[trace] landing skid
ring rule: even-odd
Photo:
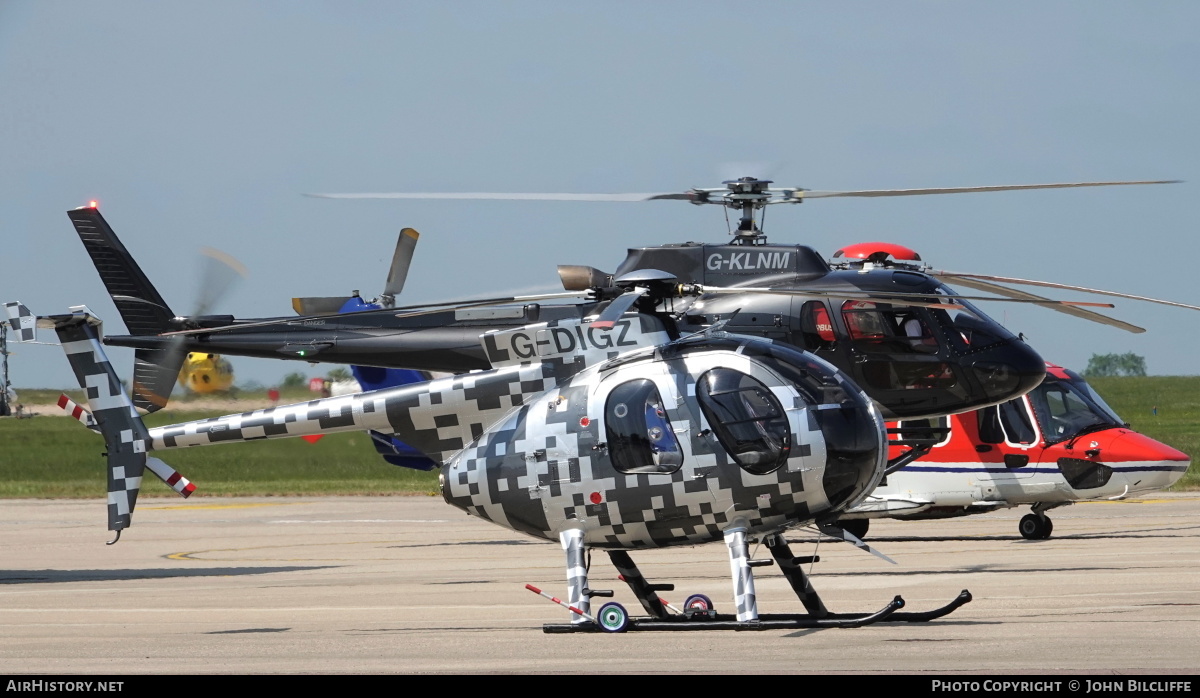
[[[924,622],[945,616],[972,600],[971,593],[965,589],[950,603],[938,609],[924,612],[897,612],[906,604],[899,595],[884,608],[874,613],[853,614],[831,613],[822,618],[816,618],[808,614],[762,614],[757,621],[738,621],[734,615],[699,612],[686,612],[663,619],[648,617],[630,618],[624,631],[679,631],[724,630],[751,631],[785,629],[826,628],[857,628],[880,622]],[[586,621],[578,624],[544,624],[542,630],[546,633],[603,632],[603,628],[594,622]]]
[[[587,570],[580,565],[582,546],[581,536],[564,535],[563,544],[568,556],[569,602],[564,602],[528,585],[529,589],[569,609],[574,622],[542,625],[544,633],[727,630],[746,631],[817,628],[855,628],[882,622],[925,622],[945,616],[972,600],[971,592],[964,590],[951,602],[939,608],[922,612],[900,612],[906,602],[899,596],[875,613],[832,613],[828,611],[801,566],[819,561],[817,557],[794,557],[782,535],[769,536],[763,541],[774,559],[750,560],[744,535],[727,535],[738,614],[717,614],[708,598],[701,595],[689,597],[681,611],[658,596],[658,591],[674,591],[673,584],[652,584],[647,581],[625,551],[608,551],[611,561],[649,616],[631,617],[619,603],[605,603],[594,617],[590,612],[590,597],[613,597],[613,591],[588,589],[586,583]],[[778,565],[807,612],[792,614],[758,614],[751,567]]]

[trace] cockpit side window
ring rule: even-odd
[[[659,392],[653,381],[645,378],[624,383],[614,388],[607,399],[605,411],[606,416],[605,425],[609,451],[615,470],[626,473],[670,473],[678,470],[683,461],[682,451],[670,423]]]
[[[1000,419],[1006,438],[1009,443],[1026,445],[1036,443],[1037,437],[1024,398],[1018,398],[999,405]]]
[[[998,406],[990,406],[976,411],[978,430],[980,441],[986,444],[999,444],[1004,442],[1004,435],[1000,423]]]
[[[774,471],[786,462],[791,450],[791,428],[781,405],[767,387],[749,375],[731,369],[715,368],[702,375],[697,386],[697,396],[703,413],[720,443],[739,465],[749,473],[761,475]]]
[[[943,446],[950,441],[951,431],[951,423],[949,417],[944,416],[928,419],[898,421],[897,426],[900,432],[888,435],[890,441],[903,441],[910,445],[928,445],[932,447]]]
[[[801,330],[804,348],[812,351],[832,348],[836,342],[836,337],[827,308],[823,302],[816,300],[804,302],[801,311]]]
[[[1033,444],[1037,442],[1037,435],[1024,398],[1017,398],[998,405],[977,410],[979,437],[983,443],[996,444],[1007,443],[1017,446]]]
[[[911,354],[916,353],[932,354],[938,352],[938,342],[931,330],[922,310],[917,308],[891,305],[859,300],[848,300],[842,304],[842,316],[855,347],[861,350],[874,353]]]

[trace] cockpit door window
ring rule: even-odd
[[[983,443],[997,444],[1006,443],[1013,446],[1026,448],[1038,443],[1039,438],[1026,399],[1022,397],[977,411],[979,436]]]
[[[827,309],[824,303],[817,300],[805,302],[801,308],[801,331],[805,348],[811,351],[832,348],[836,342],[836,335]]]
[[[700,377],[697,387],[697,396],[703,413],[718,441],[740,466],[749,473],[760,475],[772,472],[785,463],[790,453],[792,437],[790,424],[779,402],[767,387],[750,376],[732,369],[715,368]]]
[[[605,410],[605,426],[609,452],[615,470],[626,473],[670,473],[678,470],[683,461],[683,454],[668,417],[660,393],[652,380],[641,379],[623,383],[612,390],[607,399]]]

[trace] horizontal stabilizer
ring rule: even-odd
[[[88,428],[98,432],[99,428],[92,414],[72,400],[65,394],[61,394],[56,404],[73,418],[79,421]]]
[[[5,306],[9,324],[19,342],[36,342],[36,318],[25,305],[19,302],[6,302]]]
[[[177,471],[156,457],[147,457],[146,466],[166,484],[183,497],[188,498],[196,489],[195,485]]]

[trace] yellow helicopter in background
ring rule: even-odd
[[[190,352],[184,359],[179,375],[179,383],[190,392],[204,394],[227,392],[232,388],[234,380],[233,368],[230,362],[217,354],[201,352]]]

